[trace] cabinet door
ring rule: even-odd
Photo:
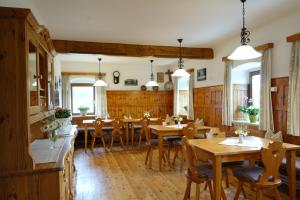
[[[47,65],[48,69],[48,109],[51,110],[55,107],[53,107],[54,97],[54,83],[53,85],[54,79],[54,67],[53,60],[52,56],[48,56],[48,67]]]
[[[39,82],[40,84],[38,90],[39,88],[40,106],[42,111],[46,111],[48,108],[47,92],[48,88],[48,73],[47,64],[48,66],[47,56],[46,52],[43,50],[41,46],[40,46],[38,50],[38,65],[39,77],[38,75]]]
[[[30,114],[32,114],[36,113],[40,111],[39,104],[39,85],[38,66],[38,58],[37,47],[36,43],[32,40],[29,40],[28,43],[28,73],[29,87],[29,91],[30,95],[29,96]]]

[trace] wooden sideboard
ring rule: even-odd
[[[0,64],[1,68],[0,79],[0,89],[1,93],[0,104],[0,128],[1,132],[0,149],[0,199],[20,199],[41,200],[72,199],[71,180],[73,169],[73,141],[75,136],[68,138],[60,155],[59,162],[46,165],[39,165],[34,162],[29,152],[29,145],[36,139],[44,138],[46,136],[41,132],[42,120],[54,114],[54,83],[53,85],[54,71],[53,59],[55,52],[48,30],[43,26],[39,24],[32,13],[29,9],[0,7]]]
[[[149,111],[152,118],[153,117],[165,117],[166,114],[173,115],[173,91],[107,91],[107,102],[109,115],[114,118],[117,117],[121,118],[124,115],[130,115],[134,118],[138,118],[142,117],[145,111]]]

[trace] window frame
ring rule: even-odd
[[[72,115],[80,115],[80,113],[73,113],[73,87],[93,87],[93,102],[94,112],[88,112],[87,115],[95,115],[95,97],[96,99],[95,94],[95,86],[94,88],[93,84],[87,83],[71,83],[71,107]]]
[[[261,75],[261,70],[257,70],[255,71],[249,72],[249,98],[253,99],[251,98],[253,98],[252,95],[252,77],[256,75]]]

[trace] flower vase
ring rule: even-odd
[[[52,149],[52,150],[56,148],[56,145],[55,145],[58,138],[58,136],[56,132],[57,131],[50,131],[49,138],[51,142],[50,149]]]
[[[249,121],[249,117],[248,113],[243,113],[243,117],[244,121],[248,122]]]
[[[257,121],[257,116],[255,115],[249,115],[250,123],[256,123]]]
[[[180,121],[177,121],[177,124],[178,128],[181,128],[182,126]]]
[[[245,137],[241,134],[239,134],[238,142],[239,144],[243,144],[243,140],[244,138],[242,137]]]

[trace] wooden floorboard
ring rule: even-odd
[[[146,152],[145,150],[131,150],[123,151],[121,148],[115,147],[112,152],[105,152],[103,148],[96,148],[93,155],[89,150],[86,154],[82,148],[75,151],[76,180],[75,189],[75,194],[76,200],[178,200],[183,199],[186,183],[184,172],[180,172],[179,167],[179,163],[177,163],[178,166],[175,170],[166,168],[163,172],[158,171],[157,151],[154,152],[153,163],[152,169],[147,169],[144,164]],[[237,180],[232,176],[230,176],[230,187],[225,189],[228,200],[233,199],[236,190]],[[203,189],[203,184],[201,187],[201,199],[210,199],[209,192]],[[255,199],[255,193],[248,187],[245,188],[249,199]],[[265,193],[264,200],[272,199],[272,191],[267,191]],[[192,185],[191,199],[194,199],[195,191],[195,185]],[[287,195],[281,193],[282,199],[289,199]],[[239,199],[244,199],[241,195]]]

